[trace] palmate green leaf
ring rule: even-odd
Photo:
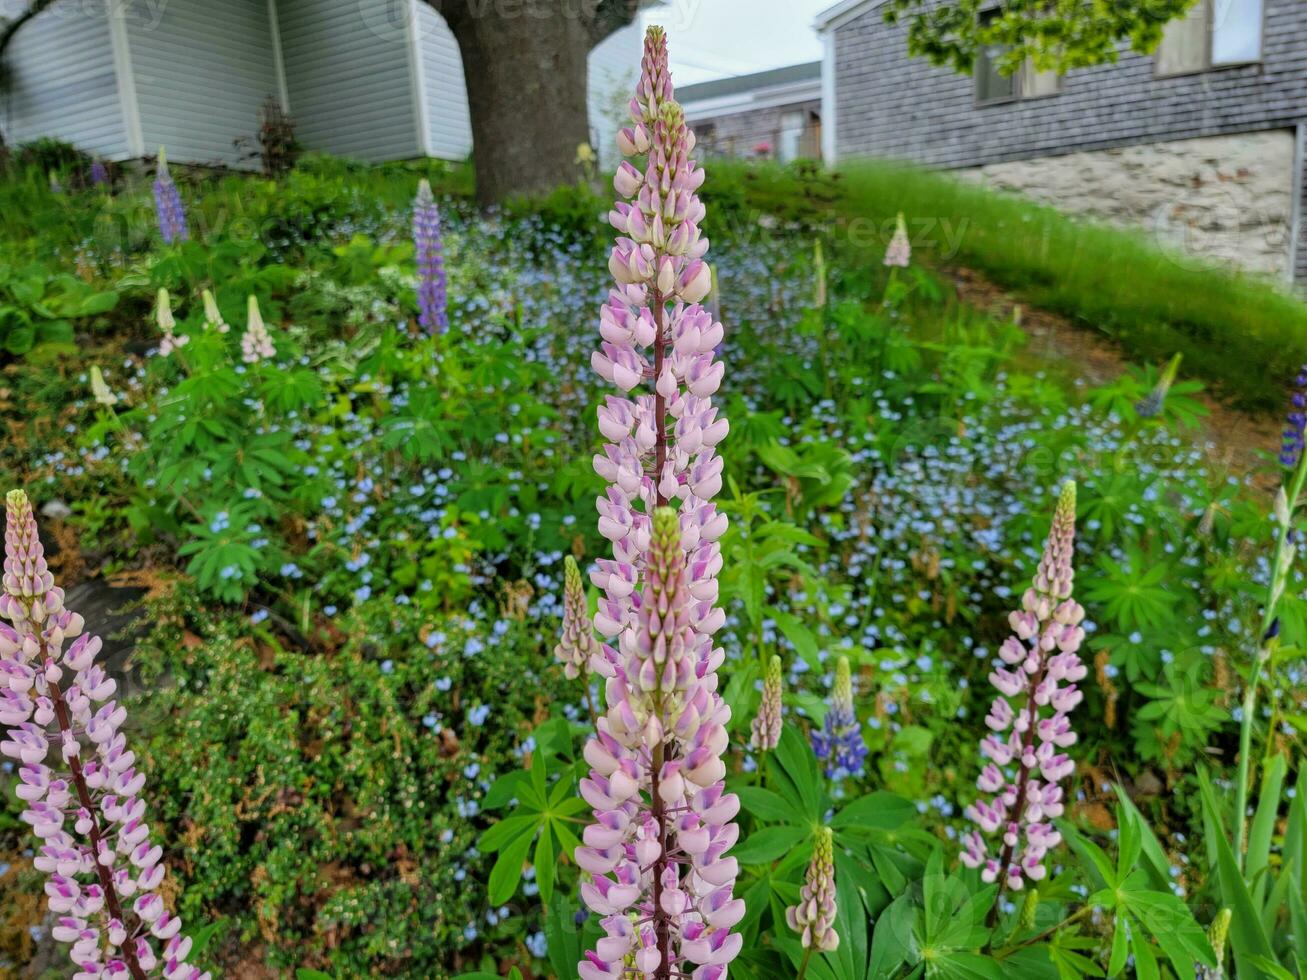
[[[544,930],[547,942],[547,949],[550,963],[557,977],[567,976],[575,970],[583,955],[580,933],[575,924],[573,906],[570,900],[560,892],[555,891],[552,900],[544,902]]]
[[[499,851],[520,837],[525,836],[533,839],[543,822],[543,815],[536,810],[529,813],[508,817],[497,822],[485,831],[478,839],[478,849],[491,853]]]
[[[745,811],[762,820],[788,822],[795,816],[796,812],[794,805],[773,792],[762,787],[742,786],[732,790],[739,797],[742,807]]]
[[[741,865],[749,865],[769,863],[789,853],[801,844],[809,845],[804,849],[810,851],[810,844],[814,831],[814,826],[781,825],[765,827],[755,831],[731,850],[731,854]]]
[[[1068,824],[1058,822],[1057,826],[1064,838],[1081,858],[1087,869],[1095,872],[1107,891],[1112,892],[1121,880],[1113,863],[1103,850]]]
[[[1160,972],[1151,945],[1141,931],[1131,933],[1130,945],[1134,958],[1136,980],[1160,980]]]
[[[1139,811],[1120,783],[1112,785],[1119,801],[1118,824],[1127,823],[1133,824],[1139,831],[1143,855],[1146,861],[1145,869],[1149,874],[1153,888],[1161,889],[1169,886],[1170,879],[1169,872],[1171,864],[1166,854],[1147,821]]]
[[[1178,976],[1191,976],[1195,961],[1207,967],[1216,967],[1216,959],[1205,932],[1185,903],[1173,893],[1148,890],[1136,890],[1128,883],[1121,891],[1125,905],[1165,952]]]
[[[1276,961],[1264,956],[1257,956],[1252,959],[1258,968],[1264,970],[1272,980],[1299,980],[1295,975]]]
[[[1113,920],[1113,940],[1106,973],[1110,977],[1115,977],[1119,975],[1126,965],[1129,953],[1129,935],[1125,920],[1125,913],[1118,909]]]
[[[914,922],[919,912],[908,894],[900,894],[882,913],[874,924],[868,971],[868,976],[877,978],[894,976],[903,966],[916,964],[919,960],[913,939]]]
[[[1131,565],[1122,565],[1106,553],[1097,558],[1098,574],[1088,577],[1085,592],[1087,599],[1100,605],[1122,631],[1160,629],[1173,619],[1175,595],[1162,584],[1171,579],[1184,577],[1174,575],[1171,563],[1164,561],[1145,561],[1142,555],[1132,555]]]
[[[792,789],[789,795],[796,803],[800,810],[799,815],[815,826],[823,816],[828,798],[824,788],[817,780],[818,767],[810,746],[794,726],[788,725],[783,729],[780,741],[776,749],[767,759],[771,785]]]
[[[793,645],[798,656],[811,668],[816,668],[819,663],[820,650],[816,637],[802,622],[796,615],[774,608],[771,612],[771,617],[787,640]]]
[[[830,822],[835,830],[865,828],[888,831],[895,830],[915,820],[918,815],[915,805],[910,801],[887,791],[874,791],[855,800],[837,812]]]
[[[516,891],[522,879],[523,867],[534,837],[534,833],[519,835],[503,846],[489,876],[487,891],[487,899],[491,905],[498,905],[508,901]]]
[[[551,829],[553,822],[552,819],[543,826],[534,852],[533,861],[541,899],[547,903],[553,896],[557,868],[553,835]]]

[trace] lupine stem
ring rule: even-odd
[[[1275,622],[1284,579],[1288,575],[1287,559],[1294,514],[1297,509],[1307,476],[1307,453],[1301,453],[1286,493],[1286,512],[1280,523],[1276,547],[1272,561],[1268,599],[1260,624],[1258,648],[1250,665],[1243,696],[1235,803],[1235,853],[1238,869],[1243,871],[1246,849],[1245,840],[1252,747],[1252,731],[1263,667],[1271,655],[1269,635]]]

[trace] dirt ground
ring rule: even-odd
[[[997,317],[1010,320],[1016,307],[1022,306],[1021,325],[1030,337],[1030,352],[1052,363],[1062,362],[1093,385],[1107,382],[1124,372],[1128,362],[1122,351],[1108,338],[1076,325],[1065,318],[1027,305],[974,270],[959,268],[950,273],[960,300]],[[1255,415],[1230,407],[1205,392],[1199,397],[1210,413],[1201,422],[1201,434],[1213,462],[1228,469],[1248,475],[1255,485],[1270,492],[1278,485],[1277,477],[1265,465],[1261,452],[1278,453],[1280,446],[1280,431],[1276,418]]]

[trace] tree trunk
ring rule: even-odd
[[[587,56],[593,43],[593,23],[583,12],[585,4],[560,3],[556,0],[469,0],[464,4],[446,4],[445,16],[462,52],[474,143],[473,156],[478,200],[484,204],[499,203],[509,196],[545,191],[578,178],[577,149],[590,140],[587,107]]]

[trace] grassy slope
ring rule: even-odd
[[[1307,358],[1307,304],[1264,282],[1215,267],[1199,268],[1156,247],[1143,236],[1078,220],[1016,196],[992,192],[942,174],[890,164],[859,162],[842,169],[840,197],[832,205],[841,224],[860,216],[881,229],[903,210],[915,236],[919,219],[935,219],[938,244],[918,249],[929,262],[974,268],[1031,303],[1112,337],[1132,358],[1157,362],[1183,350],[1186,372],[1203,377],[1232,402],[1249,409],[1277,410],[1283,405],[1285,385]],[[747,201],[763,209],[792,200],[802,191],[791,172],[777,168],[713,163],[713,178],[741,181]],[[878,258],[884,246],[884,234],[865,234],[844,240]],[[944,254],[944,228],[954,237],[955,255]]]

